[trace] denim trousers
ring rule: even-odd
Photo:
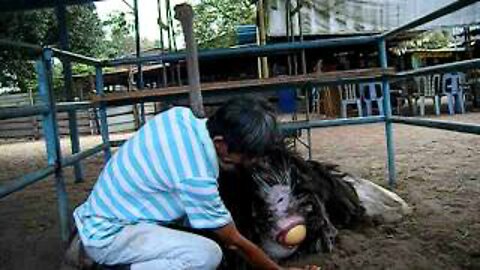
[[[113,241],[109,245],[100,248],[91,246],[84,246],[85,251],[92,259],[98,263],[106,265],[114,265],[127,264],[131,265],[131,270],[170,270],[203,269],[207,270],[212,269],[216,269],[220,263],[222,258],[222,252],[217,243],[205,237],[190,233],[164,227],[154,224],[144,223],[140,223],[135,225],[128,225],[118,233]]]

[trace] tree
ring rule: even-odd
[[[400,44],[399,48],[400,47],[404,49],[436,49],[447,48],[453,43],[453,39],[452,35],[448,31],[442,30],[434,30],[432,31],[428,31],[423,33],[419,35],[413,39]]]
[[[135,52],[135,38],[133,35],[134,31],[134,27],[133,23],[131,19],[127,18],[127,14],[123,12],[116,12],[109,14],[107,20],[104,21],[103,24],[107,33],[107,38],[105,44],[104,56],[108,58],[113,58],[127,54]]]
[[[49,25],[53,24],[54,18],[52,12],[19,12],[2,14],[0,17],[0,38],[10,39],[16,41],[21,41],[29,43],[42,45],[48,43],[45,38],[49,31]],[[32,86],[32,83],[35,78],[34,67],[32,63],[27,63],[26,60],[28,56],[24,50],[4,50],[0,51],[0,85],[10,87],[16,86],[23,90],[25,90]]]
[[[198,41],[199,47],[204,48],[210,48],[229,47],[236,44],[236,31],[235,27],[238,25],[255,23],[256,14],[255,13],[255,6],[253,5],[251,0],[203,0],[193,8],[195,16],[194,23],[194,29],[195,35]]]
[[[0,38],[7,39],[45,46],[50,46],[59,47],[59,40],[58,36],[59,30],[55,13],[53,9],[45,9],[36,11],[3,13],[0,17]],[[96,57],[100,55],[102,51],[104,36],[100,19],[93,4],[87,4],[85,5],[71,6],[67,8],[67,25],[70,42],[70,50],[77,53]],[[23,91],[36,87],[36,75],[31,55],[20,49],[14,49],[12,50],[0,50],[0,85],[9,86],[17,86]]]
[[[73,52],[88,56],[101,57],[103,53],[105,45],[104,43],[105,35],[103,28],[102,22],[99,17],[93,4],[88,5],[83,5],[71,6],[68,10],[69,14],[67,23],[69,30],[70,47]]]

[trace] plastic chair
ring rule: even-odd
[[[417,85],[418,93],[418,98],[420,101],[420,115],[423,116],[425,115],[425,98],[432,98],[434,102],[435,110],[436,115],[440,115],[441,97],[441,77],[438,73],[434,75],[429,75],[425,76],[415,77],[415,81]]]
[[[360,92],[363,99],[366,105],[367,112],[367,116],[371,116],[373,114],[372,109],[372,103],[376,101],[378,107],[379,115],[384,115],[383,102],[383,93],[382,84],[379,82],[372,82],[368,83],[363,83],[359,84]]]
[[[321,88],[320,90],[318,86],[314,86],[312,92],[312,113],[315,113],[320,114],[320,94]]]
[[[341,106],[341,112],[342,118],[347,118],[347,107],[349,104],[353,104],[357,106],[359,118],[363,116],[362,106],[360,96],[357,92],[357,86],[354,84],[345,84],[347,85],[342,85],[338,86],[339,92],[340,90]]]
[[[296,98],[297,98],[296,89],[291,87],[285,87],[278,91],[278,95],[279,101],[278,105],[280,112],[289,114],[291,113],[295,113],[297,109]]]
[[[457,72],[455,73],[450,73],[444,74],[442,82],[443,90],[444,95],[446,95],[448,99],[448,103],[449,113],[452,115],[456,112],[465,113],[465,102],[464,91],[462,86],[465,82],[465,77],[464,73]]]

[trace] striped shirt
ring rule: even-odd
[[[109,244],[113,238],[124,226],[145,222],[166,224],[183,220],[187,226],[198,229],[212,229],[221,227],[232,221],[230,214],[224,205],[219,195],[217,181],[219,170],[215,149],[206,127],[206,119],[197,119],[188,108],[176,107],[160,114],[150,120],[131,138],[123,145],[109,161],[103,170],[86,202],[75,209],[74,214],[75,222],[84,245],[101,247]]]

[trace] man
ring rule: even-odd
[[[238,232],[228,211],[219,197],[217,182],[220,166],[224,169],[230,169],[236,166],[247,166],[274,144],[277,134],[275,117],[266,102],[248,98],[230,100],[209,119],[197,119],[188,108],[176,107],[160,114],[148,122],[118,150],[103,170],[89,198],[74,211],[75,222],[86,253],[98,263],[107,265],[130,264],[132,270],[167,269],[216,269],[222,258],[222,251],[215,242],[199,235],[167,228],[168,224],[181,223],[190,228],[213,231],[225,246],[239,252],[253,267],[261,269],[281,269],[265,253]]]

